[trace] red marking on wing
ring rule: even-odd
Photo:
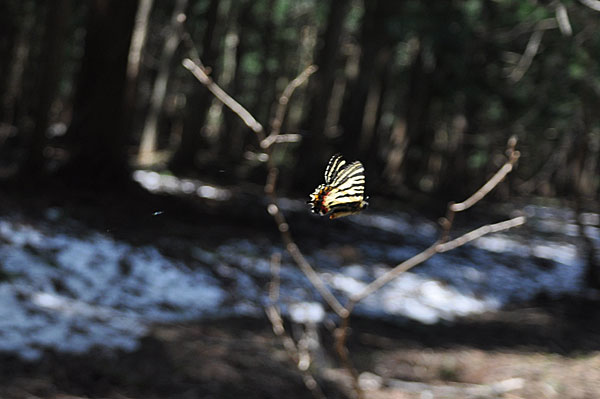
[[[329,210],[324,204],[325,199],[328,194],[329,194],[329,190],[322,189],[318,194],[315,203],[315,205],[319,212],[325,214],[329,212]]]

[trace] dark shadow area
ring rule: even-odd
[[[20,398],[28,396],[59,397],[64,394],[84,397],[173,398],[238,398],[264,399],[289,398],[296,399],[312,397],[302,382],[302,378],[276,340],[265,320],[240,318],[179,325],[156,326],[151,335],[141,341],[138,349],[131,353],[107,353],[100,349],[84,355],[71,355],[47,353],[40,362],[29,363],[7,355],[0,355],[0,395],[4,398]],[[334,386],[325,384],[324,388],[330,398],[344,398]]]
[[[98,349],[84,355],[72,355],[47,352],[41,361],[32,363],[7,355],[0,355],[0,395],[5,398],[19,398],[27,396],[58,397],[65,394],[85,397],[172,398],[311,398],[311,394],[303,384],[301,375],[290,360],[266,319],[241,317],[182,324],[157,325],[133,353],[109,352]],[[463,353],[472,353],[473,349],[486,351],[486,359],[476,359],[478,367],[494,367],[495,354],[510,353],[524,359],[541,354],[556,354],[575,358],[600,350],[600,318],[596,311],[600,302],[574,297],[566,297],[558,299],[540,299],[531,303],[515,305],[501,311],[434,325],[406,322],[401,324],[369,319],[353,318],[349,345],[350,351],[359,371],[372,371],[382,367],[382,362],[395,364],[395,372],[408,380],[419,379],[414,367],[405,370],[404,362],[416,362],[414,353],[424,353],[442,363],[448,357],[460,359]],[[317,377],[328,398],[346,398],[338,386],[330,380]],[[459,379],[442,365],[440,370],[429,371],[426,380],[454,380]],[[321,333],[325,351],[331,354],[330,364],[339,367],[332,349],[331,332],[322,328]],[[571,366],[565,366],[565,373],[571,372]]]
[[[489,351],[508,351],[552,353],[567,356],[578,356],[600,350],[600,315],[597,311],[600,301],[573,296],[567,296],[556,299],[540,298],[536,301],[511,305],[502,310],[459,319],[453,322],[445,322],[432,325],[426,325],[412,321],[401,323],[378,322],[374,324],[371,320],[357,318],[353,319],[354,333],[351,340],[351,346],[357,349],[362,346],[376,348],[384,342],[395,342],[400,347],[449,349],[474,348]]]

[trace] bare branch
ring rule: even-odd
[[[301,136],[298,134],[277,134],[275,135],[271,134],[263,140],[260,144],[261,148],[267,149],[275,143],[295,142],[299,142],[301,140]]]
[[[509,140],[508,158],[507,162],[497,171],[495,175],[470,197],[466,200],[460,203],[455,203],[450,205],[450,210],[453,212],[461,212],[471,207],[485,197],[490,192],[505,178],[507,174],[511,172],[515,164],[518,160],[520,156],[520,152],[515,150],[514,147],[516,144],[516,138]]]
[[[296,263],[325,301],[337,315],[343,318],[347,316],[347,311],[329,289],[315,270],[306,259],[295,242],[289,230],[289,226],[283,214],[277,205],[276,184],[277,183],[278,171],[270,154],[272,147],[271,141],[277,142],[280,135],[279,130],[289,102],[290,97],[296,88],[306,81],[309,76],[316,71],[316,66],[309,66],[296,78],[289,83],[280,98],[279,103],[274,120],[272,122],[271,132],[268,138],[262,140],[261,145],[269,155],[268,162],[268,175],[265,183],[264,190],[270,201],[267,211],[274,219],[287,251],[292,257]],[[262,144],[266,142],[266,146]]]
[[[264,140],[265,136],[263,126],[253,117],[251,113],[229,95],[215,83],[205,71],[204,65],[198,63],[199,59],[195,62],[189,58],[185,58],[181,64],[192,73],[200,83],[206,86],[209,91],[219,100],[239,116],[248,127],[256,133],[260,141]]]
[[[509,75],[510,80],[515,83],[519,81],[525,74],[531,65],[533,59],[537,53],[543,36],[544,30],[540,29],[536,29],[532,34],[527,44],[526,48],[519,61],[517,65]]]
[[[297,142],[301,141],[302,137],[300,134],[280,134],[275,137],[275,143],[288,143]]]
[[[455,239],[445,243],[441,243],[437,242],[422,252],[401,263],[369,284],[359,293],[351,297],[346,309],[350,312],[356,303],[361,301],[403,273],[416,266],[424,262],[436,254],[446,252],[461,246],[476,239],[488,234],[505,230],[522,225],[526,221],[525,217],[520,216],[503,222],[483,226],[475,230],[469,232]]]
[[[442,232],[440,240],[422,252],[401,263],[365,287],[363,291],[351,297],[349,302],[346,306],[346,310],[351,313],[353,306],[397,277],[408,270],[422,263],[436,254],[458,247],[484,235],[518,226],[525,222],[525,218],[520,217],[504,222],[492,225],[487,225],[479,228],[451,241],[447,242],[456,212],[464,211],[483,199],[488,193],[500,183],[513,168],[520,156],[520,152],[516,150],[517,138],[513,135],[507,142],[507,152],[508,160],[482,187],[466,200],[460,203],[449,203],[446,217],[442,219]]]
[[[349,373],[352,378],[353,383],[353,387],[357,395],[357,399],[364,399],[364,393],[359,382],[359,374],[355,367],[354,367],[350,358],[348,349],[346,345],[346,341],[349,329],[349,317],[343,317],[340,327],[336,329],[334,333],[335,341],[335,349],[343,365]]]
[[[281,253],[277,252],[272,255],[271,260],[271,271],[272,279],[269,285],[269,295],[270,303],[265,310],[267,316],[272,325],[274,334],[282,340],[284,348],[289,357],[296,365],[302,375],[305,386],[309,389],[315,398],[322,399],[326,398],[317,382],[311,374],[305,369],[299,367],[300,356],[298,347],[290,336],[286,332],[279,309],[276,304],[279,298],[280,274]]]
[[[579,0],[579,2],[591,9],[600,12],[600,1],[598,0]]]
[[[369,284],[360,292],[352,296],[347,308],[350,312],[354,305],[373,293],[406,271],[424,262],[437,253],[436,250],[438,243],[434,244],[422,252],[401,263]]]
[[[515,218],[494,224],[485,225],[469,232],[453,240],[435,246],[435,253],[441,253],[449,251],[488,234],[510,229],[524,224],[526,219],[523,215]]]
[[[274,218],[283,239],[286,249],[305,275],[327,303],[338,316],[342,317],[346,317],[348,312],[331,292],[317,273],[304,256],[294,241],[289,231],[289,227],[283,215],[275,203],[271,203],[268,207],[268,211]]]
[[[302,85],[318,68],[314,65],[310,65],[299,75],[296,78],[289,82],[279,99],[277,108],[271,124],[271,130],[270,134],[266,139],[262,140],[260,144],[262,148],[269,148],[280,134],[281,127],[283,122],[289,101],[295,89]]]
[[[572,29],[566,7],[565,7],[563,3],[559,1],[556,5],[555,11],[556,17],[557,23],[558,21],[558,26],[561,32],[565,36],[572,36]]]

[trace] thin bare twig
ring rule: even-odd
[[[316,71],[316,67],[311,65],[304,70],[299,76],[288,83],[279,100],[277,110],[271,125],[271,131],[269,137],[261,142],[261,146],[269,153],[268,164],[268,174],[264,189],[266,194],[270,201],[267,210],[273,217],[280,233],[286,249],[299,267],[319,293],[331,308],[339,317],[346,317],[346,311],[342,305],[332,293],[311,265],[305,258],[293,239],[289,230],[289,226],[283,214],[280,210],[277,204],[276,185],[278,174],[278,170],[270,154],[272,150],[271,141],[276,142],[277,138],[281,136],[279,130],[285,116],[290,97],[296,88],[302,84]],[[263,146],[266,140],[267,144]]]
[[[466,200],[460,203],[450,202],[448,205],[446,216],[440,220],[442,231],[440,242],[446,242],[449,238],[449,234],[453,224],[455,213],[467,210],[481,200],[499,184],[513,168],[520,156],[520,152],[516,150],[517,136],[512,136],[508,139],[506,154],[508,158],[506,162],[485,184]]]
[[[501,222],[482,226],[448,242],[442,243],[435,246],[435,253],[441,253],[446,252],[464,245],[469,242],[488,234],[510,229],[524,224],[526,222],[526,218],[522,216],[518,217]]]
[[[510,80],[515,83],[522,79],[525,74],[531,65],[532,62],[539,49],[544,32],[545,31],[541,29],[536,29],[532,34],[527,44],[526,48],[519,61],[517,65],[511,72],[509,76]]]
[[[340,327],[337,328],[334,332],[336,353],[337,353],[344,367],[349,373],[352,378],[353,383],[353,387],[357,395],[357,399],[364,399],[364,393],[359,382],[359,374],[355,367],[354,367],[349,355],[349,351],[346,344],[349,328],[349,312],[347,316],[342,318]]]
[[[481,200],[499,184],[512,170],[515,164],[518,160],[520,156],[520,152],[514,149],[516,145],[516,138],[510,138],[508,146],[508,160],[485,184],[466,200],[460,203],[454,203],[449,206],[450,210],[454,212],[459,212],[467,210]]]
[[[276,142],[277,137],[280,135],[281,128],[285,115],[289,101],[295,89],[302,85],[318,68],[314,65],[310,65],[299,75],[296,78],[289,82],[279,99],[277,108],[271,124],[271,131],[268,137],[261,141],[260,145],[264,150]]]
[[[460,203],[449,203],[446,217],[442,221],[442,232],[440,240],[422,252],[401,263],[366,286],[362,291],[352,296],[346,306],[346,310],[350,313],[356,304],[408,270],[422,263],[438,253],[445,252],[463,245],[486,234],[512,228],[525,223],[525,217],[519,217],[500,223],[483,226],[451,241],[447,242],[456,212],[460,212],[470,208],[482,199],[494,188],[500,183],[513,168],[520,156],[520,152],[515,149],[518,138],[513,136],[508,140],[507,149],[508,160],[482,187],[466,200]]]
[[[315,379],[306,369],[300,367],[300,360],[299,349],[292,338],[286,332],[277,303],[279,299],[280,275],[280,271],[281,253],[277,252],[272,255],[271,260],[271,271],[272,279],[269,285],[269,294],[270,304],[266,306],[265,311],[268,318],[271,323],[274,334],[281,339],[285,350],[289,357],[296,365],[302,375],[304,384],[311,392],[316,399],[325,399],[326,397]]]
[[[365,287],[364,287],[362,291],[352,296],[346,307],[349,312],[353,309],[354,305],[373,293],[406,271],[424,262],[437,253],[436,248],[439,243],[436,243],[420,253],[401,263],[372,282]]]
[[[558,1],[555,7],[555,14],[559,29],[564,36],[572,36],[572,28],[569,19],[568,13],[566,8],[562,2]]]
[[[299,267],[326,302],[339,317],[347,317],[347,311],[327,287],[323,281],[315,270],[306,259],[294,241],[289,231],[289,226],[279,208],[272,202],[268,207],[268,211],[274,218],[283,240],[286,249]]]
[[[351,363],[346,343],[349,329],[349,317],[356,304],[404,272],[422,263],[436,254],[454,249],[486,234],[501,231],[523,224],[526,218],[520,217],[499,223],[483,226],[450,241],[447,238],[456,212],[464,211],[485,197],[512,169],[519,157],[519,152],[515,150],[516,139],[509,140],[508,161],[492,178],[473,195],[463,202],[449,205],[442,238],[424,251],[401,263],[365,287],[363,291],[351,297],[344,308],[306,259],[293,239],[287,221],[277,205],[276,187],[278,170],[271,156],[272,146],[281,137],[280,130],[291,94],[300,85],[317,69],[309,67],[300,75],[288,84],[279,101],[278,109],[272,122],[270,135],[265,138],[263,128],[247,111],[214,83],[205,72],[199,58],[196,63],[186,58],[184,65],[218,98],[231,109],[251,127],[253,120],[260,129],[254,130],[259,138],[261,147],[265,149],[267,155],[268,175],[263,189],[270,201],[267,210],[273,217],[280,233],[286,249],[300,268],[330,307],[341,319],[340,327],[335,332],[335,344],[337,353],[344,366],[352,377],[355,391],[359,399],[364,397],[358,378],[358,373]],[[278,308],[273,304],[279,297],[278,263],[281,258],[273,257],[272,265],[274,276],[270,291],[271,304],[266,310],[276,335],[283,336],[285,331]],[[287,347],[296,354],[295,358],[298,359],[298,348],[290,337]],[[307,387],[315,381],[310,374],[305,374],[309,377]]]
[[[579,0],[580,3],[593,10],[598,11],[600,12],[600,1],[598,0]]]
[[[253,117],[251,113],[235,100],[215,83],[205,71],[204,65],[197,63],[201,60],[192,61],[190,58],[186,58],[182,61],[182,65],[192,73],[200,83],[206,86],[209,91],[220,101],[238,115],[249,128],[254,131],[261,142],[265,137],[263,126]]]
[[[269,142],[265,145],[269,146],[273,144],[271,143],[288,143],[297,142],[301,141],[302,137],[300,134],[280,134],[271,139],[268,138],[262,143]]]

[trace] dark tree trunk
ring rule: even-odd
[[[427,130],[427,120],[432,98],[432,90],[431,86],[432,74],[424,64],[422,43],[418,54],[411,67],[409,89],[405,100],[406,108],[406,134],[407,140],[406,153],[402,167],[407,176],[406,183],[412,188],[418,189],[421,178],[426,165],[427,153],[430,149],[433,138],[433,132]]]
[[[343,132],[343,151],[350,158],[364,157],[365,154],[361,153],[360,146],[363,134],[364,120],[369,92],[376,76],[386,67],[382,61],[386,58],[385,53],[390,47],[394,45],[397,39],[389,34],[386,22],[400,13],[401,2],[388,2],[384,0],[370,0],[365,2],[365,13],[363,18],[362,31],[360,40],[361,52],[358,75],[352,83],[345,102],[341,121]],[[376,121],[370,125],[376,125]]]
[[[112,185],[129,182],[129,173],[125,147],[130,132],[125,129],[130,125],[127,120],[133,116],[125,113],[125,94],[128,54],[138,1],[134,0],[94,0],[91,4],[88,17],[84,54],[75,98],[72,123],[67,133],[71,154],[71,158],[64,170],[66,174],[72,177],[77,185]]]
[[[232,162],[238,162],[242,158],[245,143],[251,142],[253,133],[245,126],[238,116],[228,109],[224,109],[223,118],[223,132],[220,140],[219,157],[227,163]],[[236,52],[236,64],[233,79],[230,86],[230,93],[235,99],[243,90],[243,74],[241,61],[247,50],[247,38],[243,34],[238,34],[238,40]],[[245,2],[241,6],[236,23],[238,27],[238,32],[246,32],[251,28],[252,18],[250,18],[250,13],[253,1]]]
[[[301,162],[303,167],[297,170],[302,174],[294,179],[303,185],[303,180],[310,180],[312,185],[315,175],[320,175],[329,155],[326,147],[325,126],[328,115],[333,88],[336,77],[336,72],[340,72],[339,64],[340,48],[344,24],[350,8],[350,0],[333,0],[331,3],[325,29],[316,48],[315,62],[319,69],[310,79],[308,89],[308,109],[301,126],[301,130],[306,133],[300,146]]]
[[[159,121],[167,91],[173,58],[181,40],[184,20],[180,19],[181,14],[185,14],[189,0],[177,0],[173,9],[169,26],[160,58],[157,75],[152,90],[149,109],[141,136],[138,157],[138,163],[141,165],[149,165],[153,163],[159,134]]]
[[[270,67],[275,64],[269,61],[277,55],[277,36],[276,27],[273,20],[273,15],[277,2],[276,0],[267,0],[265,15],[261,15],[262,25],[260,30],[262,38],[261,55],[262,69],[258,77],[257,89],[262,93],[258,98],[255,117],[267,126],[271,116],[271,108],[275,100],[275,83],[277,71]],[[284,64],[281,61],[279,65]]]
[[[42,51],[38,68],[40,72],[37,84],[37,99],[34,111],[34,122],[35,126],[28,140],[25,161],[20,172],[30,178],[41,174],[44,162],[44,157],[43,153],[46,141],[45,134],[48,127],[52,102],[56,97],[63,57],[66,28],[70,15],[70,0],[58,0],[51,5],[47,5],[45,31],[43,36]]]
[[[196,165],[195,159],[198,151],[204,143],[201,135],[201,131],[205,124],[208,111],[213,99],[213,95],[190,75],[190,84],[194,85],[193,91],[189,96],[185,111],[182,134],[180,143],[170,163],[170,168],[175,171],[180,172],[190,171],[195,169]],[[206,13],[206,18],[207,23],[202,42],[202,51],[201,55],[204,65],[211,68],[213,77],[216,76],[217,44],[217,30],[219,15],[219,0],[211,0]]]
[[[35,2],[30,0],[25,0],[19,5],[17,18],[22,22],[16,29],[12,46],[12,53],[7,58],[8,62],[6,63],[7,73],[5,81],[6,85],[2,93],[2,120],[13,125],[19,125],[19,114],[18,109],[20,104],[26,101],[22,101],[24,82],[23,75],[27,65],[30,54],[32,40],[32,36],[36,22],[36,17]]]
[[[18,11],[19,5],[22,9],[26,1],[14,2],[5,1],[0,3],[0,93],[2,93],[0,97],[1,104],[4,104],[6,100],[7,90],[9,83],[9,73],[11,66],[15,60],[13,56],[15,44],[17,43],[17,36],[23,28],[24,22],[20,16]],[[6,121],[6,116],[4,113],[4,105],[0,109],[0,121]]]

